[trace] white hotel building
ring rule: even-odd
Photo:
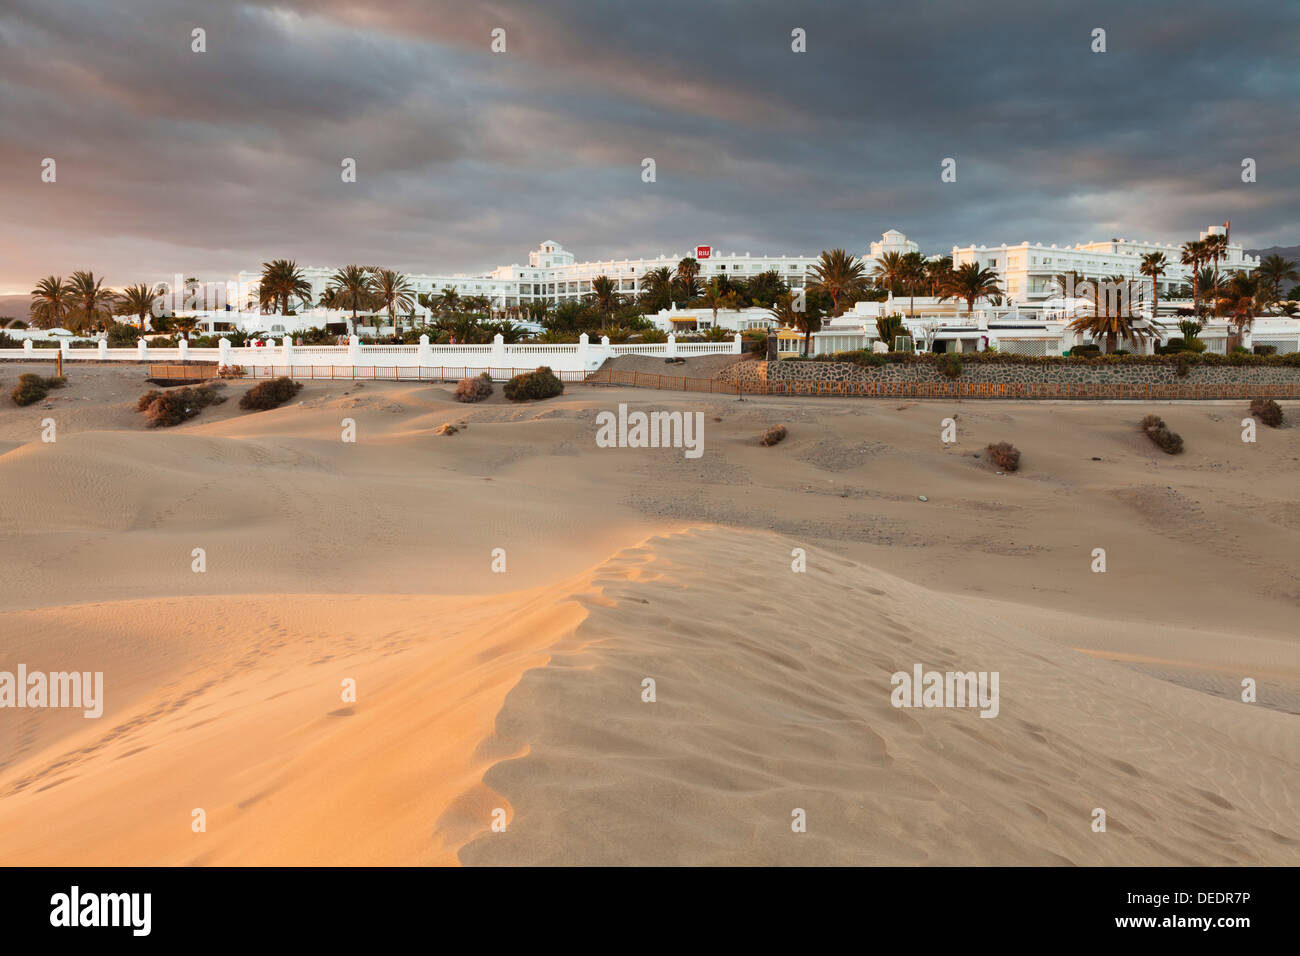
[[[650,271],[666,267],[674,275],[680,259],[693,255],[699,262],[701,285],[718,276],[746,278],[768,270],[778,272],[791,287],[802,287],[818,257],[798,255],[752,255],[748,253],[722,253],[700,246],[688,252],[647,258],[577,262],[574,254],[550,239],[529,253],[528,263],[502,266],[488,272],[473,275],[461,273],[407,274],[407,281],[416,293],[436,294],[446,287],[455,287],[461,297],[486,296],[497,310],[543,301],[554,303],[581,299],[592,291],[592,279],[603,275],[616,281],[622,294],[633,296],[640,292],[642,279]],[[303,274],[312,285],[312,301],[318,301],[337,269],[321,267],[303,267]],[[241,289],[248,290],[242,311],[257,311],[259,272],[243,271],[236,277]]]
[[[1144,302],[1151,289],[1151,280],[1140,271],[1143,255],[1155,252],[1164,252],[1167,262],[1165,274],[1157,281],[1161,302],[1174,299],[1178,287],[1191,284],[1191,268],[1180,262],[1181,246],[1121,238],[1062,247],[1025,242],[1015,245],[953,247],[952,255],[954,268],[969,262],[994,269],[1008,301],[1031,306],[1060,294],[1056,281],[1062,274],[1073,272],[1090,280],[1122,276],[1135,282]],[[1259,258],[1245,255],[1240,243],[1229,243],[1226,258],[1219,262],[1220,276],[1239,270],[1250,271],[1258,267]],[[1224,226],[1213,226],[1201,233],[1201,238],[1226,232]]]
[[[752,255],[748,253],[723,253],[706,246],[651,258],[575,261],[575,255],[550,239],[529,253],[527,264],[514,264],[478,274],[452,273],[410,274],[406,278],[416,293],[436,294],[446,287],[455,287],[462,297],[486,296],[497,310],[543,301],[554,303],[577,300],[590,293],[594,277],[604,275],[616,281],[622,294],[635,296],[647,272],[666,267],[674,274],[679,261],[689,255],[699,260],[701,284],[721,275],[745,279],[765,271],[775,271],[793,288],[803,287],[819,257],[804,255]],[[1191,269],[1179,261],[1180,249],[1174,245],[1123,239],[1064,246],[1035,244],[953,247],[953,267],[972,262],[996,270],[1007,302],[1033,308],[1056,294],[1055,278],[1070,271],[1091,279],[1119,275],[1134,280],[1145,296],[1151,281],[1140,272],[1143,254],[1162,251],[1167,257],[1166,274],[1158,281],[1161,300],[1173,300],[1176,289],[1191,282]],[[885,252],[918,252],[918,244],[892,228],[861,257],[868,275]],[[1221,274],[1257,268],[1258,258],[1245,255],[1240,243],[1230,243],[1219,268]],[[257,311],[258,272],[242,271],[236,279],[245,296],[239,311]],[[312,302],[318,302],[336,268],[304,267],[303,273],[312,286]],[[1215,225],[1201,234],[1202,238],[1225,230]]]
[[[1180,249],[1170,244],[1116,239],[1067,246],[1035,244],[953,247],[953,266],[972,263],[995,270],[1004,295],[1002,303],[980,303],[972,316],[961,301],[918,296],[877,303],[862,302],[827,325],[820,337],[826,349],[859,347],[851,343],[872,337],[875,317],[890,313],[914,314],[908,326],[939,325],[937,347],[975,350],[991,343],[1033,354],[1057,354],[1078,338],[1064,329],[1070,315],[1093,306],[1081,298],[1065,302],[1055,284],[1057,277],[1072,271],[1090,280],[1121,276],[1134,280],[1140,310],[1148,300],[1151,282],[1139,272],[1143,254],[1163,251],[1168,263],[1159,283],[1162,311],[1189,304],[1178,300],[1176,289],[1191,282],[1191,270],[1179,261]],[[743,279],[775,270],[792,288],[804,287],[819,256],[724,254],[704,245],[683,253],[646,258],[576,262],[574,254],[549,239],[529,253],[527,265],[514,264],[478,274],[407,274],[407,281],[416,293],[436,294],[451,286],[463,297],[485,296],[496,311],[540,301],[553,303],[577,300],[590,293],[593,279],[602,274],[616,281],[622,294],[636,296],[648,271],[666,267],[673,274],[680,260],[690,255],[699,261],[701,284],[721,275]],[[296,316],[260,316],[257,293],[259,272],[244,271],[237,276],[242,304],[237,318],[230,312],[202,312],[200,326],[206,331],[234,326],[278,335],[347,318],[347,313],[312,308]],[[715,317],[709,309],[689,308],[649,316],[663,331],[687,331],[714,325]],[[918,244],[892,228],[859,257],[869,275],[884,254],[918,252]],[[773,323],[767,310],[720,311],[715,324],[733,330],[768,327]],[[1241,245],[1233,242],[1219,265],[1220,274],[1258,268],[1259,259],[1245,255]],[[312,302],[318,302],[336,269],[306,266],[302,271],[312,287]],[[1207,327],[1205,336],[1213,348],[1222,350],[1228,330]],[[1225,231],[1219,225],[1202,232],[1202,237]],[[415,307],[416,317],[427,315],[427,309]],[[1285,319],[1287,330],[1295,326],[1295,319]]]
[[[407,274],[407,280],[416,293],[436,294],[446,287],[455,287],[461,297],[486,296],[498,310],[540,301],[555,302],[578,300],[592,291],[592,279],[603,275],[616,281],[622,294],[633,296],[639,293],[644,275],[653,270],[666,267],[674,275],[679,261],[689,256],[699,261],[701,285],[720,275],[746,279],[765,271],[777,271],[790,287],[804,288],[810,271],[820,256],[794,255],[752,255],[748,253],[724,253],[703,245],[683,253],[663,254],[653,258],[617,259],[576,262],[574,254],[550,239],[529,253],[527,265],[513,264],[475,275],[461,273]],[[882,253],[917,251],[918,245],[892,229],[862,257],[869,273]],[[258,311],[259,271],[242,271],[236,279],[245,297],[239,311]],[[337,269],[322,267],[303,267],[302,272],[312,286],[312,302],[318,302]]]

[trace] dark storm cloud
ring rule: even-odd
[[[86,3],[8,0],[0,15],[0,289],[26,289],[39,273],[94,267],[117,284],[181,271],[215,277],[281,254],[305,263],[380,262],[413,271],[443,266],[474,270],[520,259],[541,238],[556,238],[583,257],[682,252],[696,242],[755,252],[813,252],[837,244],[858,251],[887,227],[901,228],[931,252],[970,242],[1079,241],[1116,235],[1178,241],[1225,217],[1250,245],[1293,244],[1300,205],[1299,73],[1300,7],[1272,3],[900,4],[745,2],[390,2],[370,8],[345,0],[231,3],[146,0]],[[1242,185],[1239,164],[1248,155],[1259,163],[1259,183]],[[39,183],[40,161],[58,160],[58,184]],[[358,160],[358,183],[340,183],[341,158]],[[939,162],[957,159],[958,183],[940,184]],[[508,53],[488,52],[494,27],[507,30]],[[807,30],[808,53],[790,52],[790,30]],[[656,159],[658,183],[641,183],[641,158]],[[190,30],[206,29],[208,53],[190,52]],[[1093,28],[1106,28],[1108,53],[1089,50]]]

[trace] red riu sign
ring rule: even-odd
[[[711,246],[697,246],[695,258],[700,259],[708,259],[711,255]]]

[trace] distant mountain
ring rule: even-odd
[[[8,319],[19,319],[25,321],[29,321],[30,301],[30,295],[0,295],[0,315],[4,320],[0,325],[8,324]]]
[[[1275,246],[1263,249],[1254,249],[1246,250],[1247,254],[1255,256],[1279,255],[1290,261],[1300,264],[1300,246],[1280,247]]]

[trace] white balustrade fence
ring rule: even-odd
[[[498,334],[492,344],[432,345],[424,335],[418,345],[362,345],[354,335],[346,346],[295,346],[287,336],[279,346],[235,348],[223,339],[219,348],[191,348],[183,340],[177,348],[151,348],[142,340],[133,348],[109,348],[103,340],[94,348],[70,348],[66,342],[61,345],[64,361],[101,361],[208,362],[252,368],[268,368],[273,366],[399,368],[476,367],[503,369],[549,366],[556,371],[587,372],[598,368],[606,359],[620,355],[639,355],[673,357],[680,355],[740,354],[743,346],[739,332],[729,341],[678,343],[672,334],[665,343],[612,345],[607,337],[593,344],[584,332],[577,344],[506,344]],[[35,348],[29,339],[21,348],[0,349],[0,359],[55,359],[55,349]]]

